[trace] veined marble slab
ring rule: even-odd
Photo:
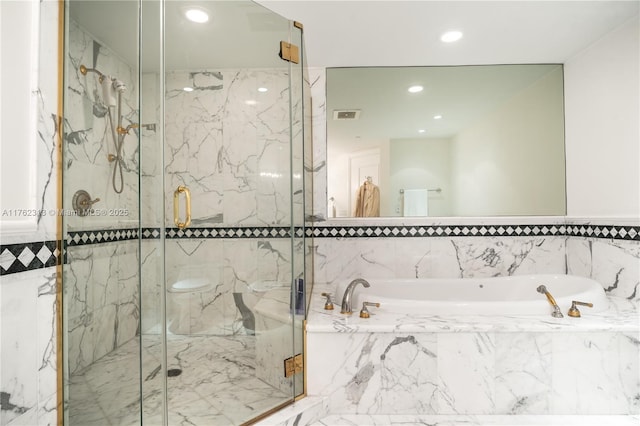
[[[530,426],[569,426],[573,425],[614,426],[637,426],[640,422],[640,416],[599,416],[587,415],[583,416],[559,415],[533,415],[517,416],[483,415],[471,416],[449,415],[393,415],[389,416],[383,415],[330,415],[310,425],[315,426],[325,425],[329,426],[350,425],[362,426],[367,425],[418,425],[441,426],[475,425]]]
[[[423,314],[404,314],[385,311],[384,306],[369,309],[371,317],[367,319],[359,318],[357,310],[350,316],[340,314],[339,305],[342,295],[334,295],[335,310],[324,310],[325,297],[321,296],[321,292],[335,293],[335,285],[315,284],[307,324],[307,333],[334,332],[356,333],[385,332],[512,332],[536,332],[619,331],[636,332],[640,330],[640,316],[636,302],[618,297],[609,297],[610,309],[599,313],[589,313],[587,308],[582,309],[582,318],[571,318],[566,315],[562,318],[510,315],[491,315],[450,316]]]

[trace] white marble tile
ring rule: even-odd
[[[436,334],[418,334],[416,335],[395,335],[379,355],[380,361],[381,386],[376,396],[377,412],[390,414],[401,413],[405,414],[412,413],[436,413],[438,409],[437,395],[438,389],[438,346]]]
[[[438,359],[437,405],[439,414],[492,414],[495,409],[495,335],[490,333],[447,333],[438,335],[437,350],[441,355]]]
[[[326,426],[401,425],[413,424],[418,425],[443,426],[458,426],[462,425],[487,426],[559,426],[585,425],[598,426],[604,425],[611,426],[634,426],[638,424],[639,416],[601,416],[579,415],[565,416],[557,415],[553,416],[543,415],[421,415],[360,415],[348,414],[344,415],[332,414],[316,422],[309,423],[313,426]]]
[[[38,370],[43,359],[43,354],[39,351],[38,326],[38,287],[47,283],[47,279],[43,277],[41,271],[29,273],[24,273],[3,277],[1,286],[0,311],[2,315],[2,320],[0,324],[0,344],[2,348],[2,374],[0,378],[0,389],[4,398],[8,399],[5,404],[4,399],[0,417],[1,423],[6,424],[28,412],[30,413],[28,418],[37,418],[38,389]],[[51,316],[45,320],[51,322]]]
[[[550,335],[545,333],[495,333],[496,348],[495,365],[495,413],[516,415],[548,413],[550,404],[552,381],[551,371],[552,353],[552,339]]]
[[[572,414],[577,412],[587,414],[639,414],[638,398],[640,386],[640,345],[637,333],[617,333],[583,332],[566,335],[559,334],[553,335],[553,395],[551,403],[551,414]]]
[[[475,237],[451,239],[451,243],[455,250],[455,256],[458,260],[461,277],[478,277],[501,276],[536,273],[565,273],[564,253],[565,249],[564,239],[555,237],[514,237],[510,238],[492,237],[479,239]]]
[[[325,68],[309,68],[310,89],[312,100],[312,128],[313,164],[312,168],[313,178],[313,217],[317,220],[323,220],[327,218],[327,205],[328,199],[327,195],[326,136],[326,75]]]
[[[50,403],[46,403],[49,399],[54,398],[53,405],[54,417],[55,415],[55,395],[57,387],[57,337],[56,296],[57,276],[55,267],[50,267],[37,272],[42,273],[43,280],[42,284],[38,287],[37,310],[37,335],[38,373],[38,406],[41,411],[40,415],[45,416],[45,411],[51,410]]]
[[[595,240],[591,243],[592,263],[592,278],[603,284],[604,287],[608,294],[627,298],[635,300],[640,300],[640,242]]]
[[[316,268],[321,274],[316,280],[323,282],[336,282],[343,279],[371,276],[392,278],[395,274],[394,258],[393,254],[396,247],[396,238],[351,238],[337,239],[327,238],[325,239],[316,239],[315,243],[318,247],[317,252]]]
[[[306,425],[314,423],[320,419],[326,417],[328,413],[328,405],[326,399],[321,397],[310,397],[309,396],[297,401],[262,420],[258,421],[255,425],[264,426],[283,426]]]

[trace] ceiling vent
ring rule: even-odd
[[[360,110],[334,110],[333,113],[333,119],[336,120],[355,120],[359,119],[360,114]]]

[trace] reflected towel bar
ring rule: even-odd
[[[442,190],[441,188],[437,188],[433,189],[427,189],[428,192],[435,192],[439,193],[443,191]],[[399,192],[401,194],[403,194],[405,190],[404,189],[400,189]]]

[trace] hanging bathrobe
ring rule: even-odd
[[[357,193],[354,215],[356,217],[378,217],[380,214],[380,197],[379,188],[374,184],[366,180],[364,183],[359,189]]]

